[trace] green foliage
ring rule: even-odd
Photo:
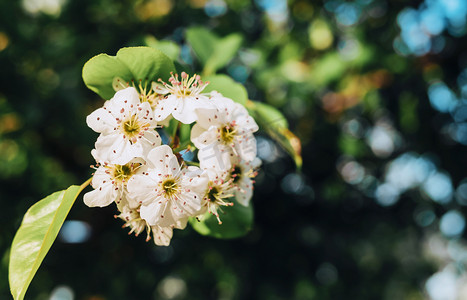
[[[154,36],[148,35],[144,38],[144,40],[147,46],[154,48],[161,51],[171,59],[174,60],[174,61],[178,59],[181,50],[179,45],[172,41],[164,40],[157,40]]]
[[[194,218],[190,218],[190,223],[195,230],[200,234],[217,238],[226,239],[238,238],[245,235],[249,231],[250,231],[253,225],[253,208],[251,204],[247,207],[244,206],[235,201],[233,207],[225,207],[218,213],[223,224],[219,224],[217,219],[213,214],[206,212],[199,221]]]
[[[148,47],[130,47],[120,49],[115,56],[110,56],[106,54],[100,54],[92,58],[84,65],[82,75],[86,86],[104,99],[110,99],[116,91],[112,85],[116,77],[121,78],[127,82],[134,82],[137,84],[141,81],[145,83],[158,80],[160,78],[166,81],[170,76],[170,72],[175,72],[175,67],[172,60],[159,50]]]
[[[246,106],[250,113],[254,118],[262,130],[263,130],[283,147],[291,156],[295,160],[296,167],[300,169],[302,165],[301,148],[300,140],[288,129],[288,122],[282,113],[277,109],[267,104],[249,100]]]
[[[229,63],[235,55],[240,47],[242,42],[242,36],[236,33],[233,33],[222,38],[220,38],[207,29],[200,27],[192,27],[187,30],[186,37],[191,46],[204,67],[203,74],[208,75],[212,74]]]
[[[89,180],[81,186],[72,186],[65,190],[56,192],[49,196],[34,204],[25,214],[21,225],[16,234],[11,247],[9,269],[9,279],[11,292],[15,300],[23,299],[29,285],[42,262],[57,236],[61,227],[78,195],[89,184]]]
[[[224,96],[233,100],[243,105],[246,105],[248,98],[247,92],[244,86],[234,81],[231,77],[222,74],[220,75],[214,75],[203,77],[203,80],[210,82],[206,87],[204,91],[209,92],[214,90],[220,92]]]
[[[68,245],[57,240],[27,292],[30,299],[51,298],[57,285],[67,285],[77,298],[133,299],[170,298],[165,289],[176,281],[180,293],[172,298],[194,300],[210,298],[241,299],[419,299],[429,297],[425,282],[436,272],[444,278],[464,278],[462,257],[453,254],[465,252],[465,233],[448,239],[438,230],[446,210],[455,209],[465,214],[465,144],[452,140],[457,135],[464,137],[464,113],[455,114],[458,121],[450,124],[454,112],[442,113],[432,107],[426,90],[436,80],[442,81],[461,99],[466,98],[458,78],[465,68],[465,35],[452,36],[450,28],[437,37],[430,35],[434,52],[422,56],[408,55],[397,44],[402,35],[397,22],[400,11],[418,8],[414,1],[280,1],[284,19],[277,18],[256,2],[227,0],[223,15],[207,16],[207,10],[213,1],[60,1],[55,10],[49,5],[29,5],[31,1],[4,1],[0,3],[0,83],[0,99],[10,107],[0,104],[0,197],[3,201],[0,246],[0,299],[11,299],[7,275],[9,250],[15,232],[30,202],[89,175],[90,151],[97,135],[82,123],[96,105],[95,98],[79,80],[84,61],[101,51],[114,55],[120,47],[145,45],[159,50],[175,61],[176,72],[202,73],[204,64],[200,57],[200,50],[184,34],[195,26],[204,26],[222,38],[232,34],[243,36],[242,51],[216,72],[229,75],[248,86],[249,97],[279,108],[303,142],[303,166],[301,175],[294,174],[294,166],[273,147],[256,180],[254,197],[255,231],[243,239],[223,241],[200,239],[196,232],[175,230],[171,247],[156,247],[140,238],[129,237],[112,218],[116,208],[90,209],[76,202],[70,216],[85,221],[93,229],[93,237],[77,245]],[[394,160],[408,151],[428,155],[452,182],[452,200],[445,204],[431,201],[423,189],[411,188],[401,194],[398,202],[388,206],[379,204],[375,191],[385,180]],[[398,135],[394,150],[388,157],[377,157],[370,146],[370,133],[376,124]],[[356,7],[360,17],[354,25],[342,24],[342,20],[350,20],[338,7]],[[434,239],[442,251],[434,251],[425,245]],[[114,94],[111,77],[106,84],[109,96]],[[199,45],[209,44],[209,37],[200,36]],[[190,45],[196,57],[185,46]],[[446,266],[461,266],[454,270]]]

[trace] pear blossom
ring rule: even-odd
[[[125,89],[129,87],[133,87],[138,91],[139,97],[141,103],[148,102],[153,110],[157,106],[158,102],[165,96],[155,92],[151,87],[148,87],[148,80],[139,80],[137,86],[134,81],[128,82],[119,77],[115,77],[113,81],[112,85],[115,91],[119,91]]]
[[[128,191],[127,191],[126,186],[129,179],[135,174],[142,173],[145,168],[145,162],[141,159],[136,158],[124,165],[109,164],[105,163],[97,167],[92,180],[91,185],[94,189],[94,190],[85,194],[83,199],[85,204],[90,207],[102,207],[107,206],[113,202],[119,203],[121,201],[127,198]]]
[[[239,160],[232,164],[232,168],[228,171],[226,179],[230,181],[231,185],[231,191],[235,196],[236,200],[243,206],[248,206],[253,194],[254,177],[258,174],[256,170],[262,162],[257,158],[251,162]]]
[[[147,221],[150,226],[158,225],[163,227],[172,226],[181,220],[194,215],[201,209],[201,203],[203,194],[207,179],[201,176],[201,170],[195,167],[183,168],[179,165],[177,158],[173,153],[171,148],[166,145],[162,145],[155,148],[148,154],[147,159],[149,167],[145,173],[133,176],[128,183],[128,190],[134,199],[141,204],[140,211],[141,217]]]
[[[173,235],[173,228],[183,229],[186,227],[187,221],[185,220],[181,220],[170,226],[164,227],[158,225],[150,226],[145,220],[141,218],[140,211],[140,207],[134,208],[130,207],[126,201],[121,201],[117,206],[121,214],[115,216],[125,221],[123,228],[130,227],[129,235],[133,233],[137,236],[146,230],[146,241],[150,240],[152,235],[155,244],[159,246],[168,246],[170,242]]]
[[[232,202],[225,201],[235,195],[230,191],[231,189],[230,181],[225,181],[226,174],[218,171],[214,169],[209,169],[204,172],[208,176],[209,180],[206,188],[204,194],[200,215],[205,213],[206,211],[211,214],[215,216],[221,225],[222,223],[219,216],[218,210],[222,210],[220,206],[233,206]]]
[[[168,83],[164,82],[159,78],[160,83],[153,82],[153,89],[157,95],[167,95],[166,98],[160,99],[154,109],[154,113],[156,121],[162,121],[171,115],[179,121],[185,124],[190,124],[198,120],[194,109],[212,107],[209,97],[201,93],[208,83],[201,80],[200,76],[195,74],[191,78],[187,73],[182,72],[180,77],[176,74],[171,73],[171,76]]]
[[[253,135],[258,129],[258,125],[243,106],[228,98],[222,97],[212,99],[217,108],[211,109],[197,109],[198,121],[193,127],[191,133],[191,140],[195,146],[199,149],[198,156],[202,168],[213,168],[224,171],[228,169],[232,166],[232,160],[239,158],[245,161],[252,161],[256,156],[256,141]]]
[[[96,149],[96,161],[106,161],[113,164],[123,165],[135,157],[144,157],[152,148],[161,144],[161,139],[159,135],[155,130],[157,123],[154,118],[152,110],[148,102],[140,102],[139,95],[135,88],[130,87],[116,92],[113,98],[107,101],[102,108],[98,109],[89,115],[86,120],[89,127],[95,131],[102,134],[98,138],[95,145]]]

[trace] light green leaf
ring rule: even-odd
[[[22,223],[15,236],[11,247],[9,267],[9,276],[10,290],[15,300],[23,299],[27,289],[39,267],[53,243],[74,202],[81,191],[89,184],[89,180],[80,186],[74,185],[65,190],[54,193],[34,204],[26,213],[23,219]]]
[[[215,45],[214,51],[205,64],[203,74],[213,74],[219,69],[223,67],[228,64],[237,53],[241,45],[242,41],[241,35],[237,34],[231,34],[220,40]]]
[[[172,41],[168,40],[157,40],[154,36],[150,35],[146,35],[148,36],[145,36],[144,40],[147,46],[154,48],[161,51],[171,59],[175,61],[178,57],[181,51],[180,46],[176,43]]]
[[[245,88],[242,84],[236,82],[228,76],[223,74],[221,75],[214,75],[203,77],[203,81],[208,81],[209,83],[204,90],[204,92],[209,92],[214,90],[220,92],[224,96],[233,100],[243,105],[246,105],[248,98],[247,92]]]
[[[134,81],[137,85],[140,81],[147,82],[149,87],[151,81],[156,81],[160,78],[166,81],[170,76],[170,72],[176,72],[173,61],[159,50],[148,47],[129,47],[120,49],[115,56],[110,56],[106,54],[100,54],[92,58],[84,65],[82,74],[84,82],[88,88],[95,92],[105,99],[109,99],[114,95],[115,91],[112,85],[116,76],[128,82]]]
[[[213,215],[207,212],[203,217],[201,221],[199,221],[194,218],[190,218],[190,223],[195,230],[202,235],[225,239],[237,238],[245,235],[252,228],[253,220],[253,209],[251,204],[247,207],[244,206],[235,201],[233,207],[227,207],[223,208],[224,213],[220,212],[219,213],[222,224],[219,224],[217,218]]]
[[[186,30],[186,38],[188,42],[191,46],[193,50],[200,60],[204,66],[209,59],[209,58],[214,52],[215,46],[219,38],[208,30],[202,27],[193,27]]]
[[[288,122],[284,116],[279,110],[272,106],[264,103],[251,101],[253,105],[250,104],[249,108],[253,107],[255,116],[257,117],[262,124],[275,127],[282,128],[288,128]]]
[[[186,33],[186,37],[188,42],[204,67],[203,74],[206,75],[214,74],[219,69],[228,64],[236,54],[241,45],[243,39],[242,36],[236,33],[231,34],[223,38],[218,37],[205,28],[199,27],[195,27],[193,28],[189,28]]]
[[[267,104],[249,100],[246,105],[249,112],[261,128],[263,130],[272,138],[280,144],[291,156],[294,160],[297,167],[300,169],[302,165],[301,148],[300,140],[288,128],[288,122],[282,113],[275,108]]]

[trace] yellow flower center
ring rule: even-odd
[[[222,199],[221,195],[222,193],[217,186],[210,186],[210,187],[207,192],[206,196],[209,202],[215,202]]]
[[[124,135],[127,138],[133,143],[135,143],[138,137],[142,135],[144,130],[148,129],[148,124],[146,123],[141,122],[136,114],[133,114],[122,122],[120,126],[121,131]]]
[[[148,102],[153,109],[156,107],[161,97],[162,96],[158,94],[151,90],[147,91],[143,90],[140,89],[140,101],[141,103],[146,102]]]
[[[230,174],[230,178],[232,178],[232,182],[235,184],[239,182],[242,176],[242,169],[237,165],[231,170]]]
[[[112,179],[118,183],[125,183],[135,174],[137,169],[142,164],[136,163],[129,163],[125,165],[114,165],[113,167],[109,167],[111,170],[111,175]]]
[[[161,184],[162,189],[169,198],[171,198],[180,192],[180,188],[178,182],[172,177],[165,179]]]
[[[237,131],[233,126],[229,125],[224,125],[220,130],[221,139],[224,144],[228,145],[232,143],[233,142]]]

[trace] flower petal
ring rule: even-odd
[[[99,108],[86,117],[86,122],[89,127],[96,132],[105,134],[109,134],[114,131],[117,126],[117,122],[113,116],[109,112],[103,108]]]
[[[107,206],[113,202],[114,200],[113,194],[114,188],[113,190],[113,186],[110,182],[106,184],[103,184],[105,185],[99,187],[99,188],[87,193],[83,196],[84,203],[88,206],[91,207],[103,207]]]
[[[140,214],[142,219],[146,220],[147,223],[151,226],[157,225],[159,222],[165,218],[167,218],[166,214],[164,214],[163,210],[165,206],[165,203],[161,203],[157,201],[152,201],[146,205],[142,205],[140,209]]]
[[[209,101],[205,96],[198,95],[194,97],[189,97],[179,98],[179,103],[174,109],[172,113],[173,117],[181,122],[185,124],[190,124],[194,122],[198,119],[198,116],[195,109],[206,109],[213,108]]]
[[[159,246],[169,246],[170,244],[171,239],[173,235],[173,230],[170,226],[168,227],[162,227],[157,225],[151,227],[153,232],[154,239],[154,243]]]
[[[162,121],[164,120],[171,115],[175,108],[178,104],[179,100],[177,97],[173,96],[169,96],[169,97],[161,99],[158,103],[154,110],[154,117],[156,121]]]
[[[173,174],[174,169],[179,170],[179,165],[177,160],[171,149],[168,145],[162,145],[155,148],[148,153],[147,158],[148,160],[157,171],[162,174]]]

